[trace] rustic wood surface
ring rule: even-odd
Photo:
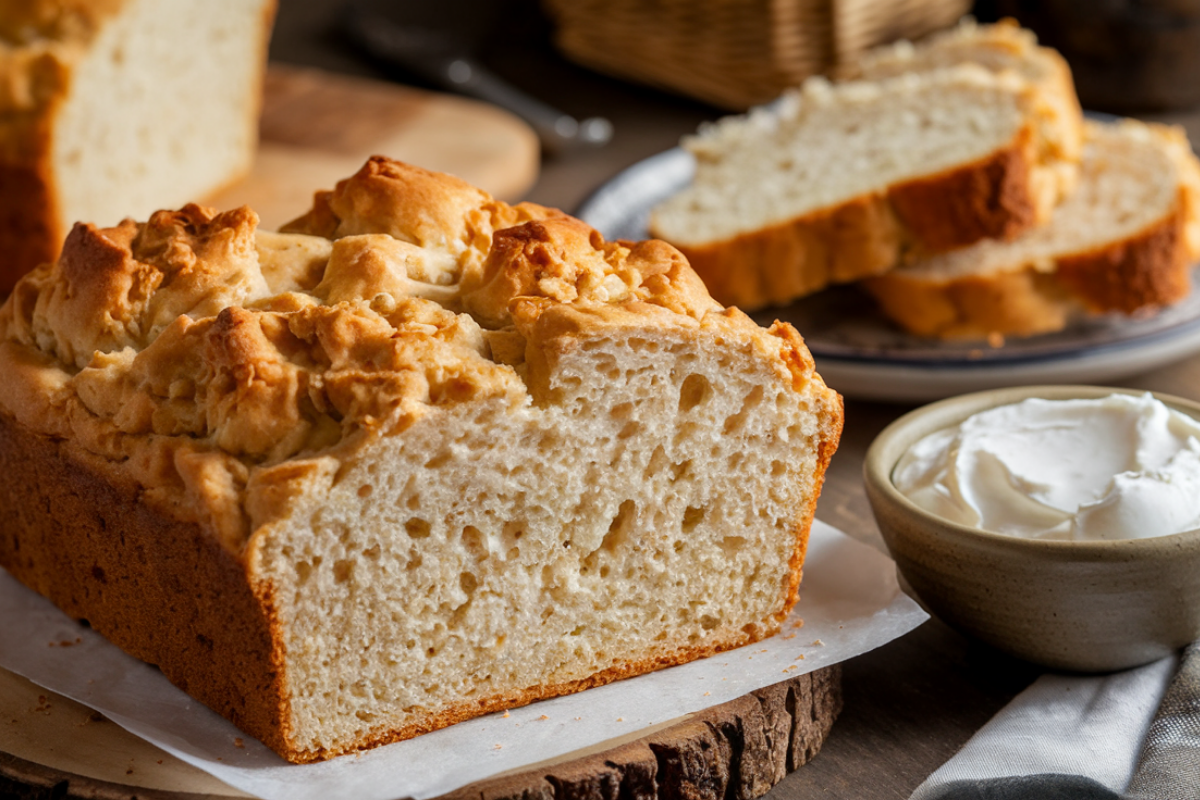
[[[840,664],[770,686],[696,715],[686,721],[614,749],[474,784],[445,796],[446,800],[664,800],[671,797],[692,800],[751,800],[762,796],[791,772],[810,761],[820,749],[842,707]]]
[[[669,798],[749,800],[763,795],[790,772],[811,760],[821,748],[842,706],[840,664],[762,689],[611,749],[578,757],[568,757],[511,775],[474,784],[446,796],[446,800],[665,800]],[[0,673],[0,797],[27,800],[100,800],[230,798],[248,796],[132,736],[84,706],[39,688],[10,672]]]

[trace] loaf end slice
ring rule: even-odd
[[[9,378],[0,389],[0,458],[38,468],[1,488],[0,564],[293,761],[312,761],[415,735],[482,714],[611,681],[755,641],[776,631],[795,601],[815,503],[842,426],[841,399],[822,382],[798,333],[784,323],[765,329],[713,301],[679,252],[662,242],[607,242],[580,221],[535,205],[507,206],[456,179],[376,157],[281,233],[260,232],[248,208],[221,213],[195,206],[107,229],[77,225],[58,262],[26,276],[0,313],[0,362]]]
[[[1056,211],[1050,222],[1029,231],[1011,242],[983,242],[962,250],[921,261],[864,282],[885,315],[914,334],[947,338],[983,338],[993,335],[1028,335],[1058,331],[1074,320],[1093,313],[1147,314],[1183,299],[1191,290],[1190,269],[1200,255],[1200,167],[1182,129],[1125,120],[1115,123],[1089,122],[1078,188]]]
[[[181,0],[169,4],[152,0],[33,0],[6,4],[0,24],[0,78],[7,89],[0,91],[0,274],[0,293],[8,293],[20,276],[38,264],[55,258],[71,225],[80,220],[111,225],[130,215],[142,219],[164,204],[181,204],[224,188],[248,172],[256,150],[262,82],[276,0]]]

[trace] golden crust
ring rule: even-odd
[[[1030,264],[997,274],[966,276],[945,283],[912,279],[898,271],[863,282],[886,316],[914,334],[942,338],[985,338],[996,335],[1026,336],[1062,330],[1072,319],[1087,313],[1132,313],[1169,305],[1182,300],[1191,290],[1189,271],[1191,263],[1182,244],[1183,216],[1177,211],[1140,233],[1089,252],[1061,256],[1049,271]]]
[[[250,591],[242,563],[200,526],[169,519],[137,500],[140,487],[99,476],[80,463],[70,444],[33,433],[6,415],[0,415],[0,462],[12,477],[0,489],[7,522],[0,527],[0,552],[4,568],[75,618],[88,620],[93,627],[131,654],[155,664],[176,684],[273,748],[285,746],[287,698],[271,631],[274,622],[270,605]]]
[[[455,179],[377,157],[331,192],[317,194],[313,209],[280,234],[260,234],[254,213],[246,208],[219,213],[195,205],[106,229],[77,225],[57,260],[24,277],[0,312],[0,458],[37,467],[5,488],[7,507],[25,509],[0,530],[0,564],[134,654],[160,665],[168,677],[291,760],[306,761],[337,754],[297,747],[287,726],[287,699],[271,585],[254,577],[259,532],[285,516],[314,476],[331,472],[375,437],[400,434],[435,409],[468,403],[538,404],[552,402],[549,376],[557,359],[581,342],[617,329],[676,330],[756,354],[795,389],[809,391],[827,410],[817,459],[823,474],[841,431],[840,397],[823,386],[799,334],[783,323],[764,331],[738,310],[716,305],[678,250],[662,242],[607,242],[579,220],[534,205],[508,206]],[[769,622],[697,645],[678,644],[578,681],[464,702],[405,729],[370,732],[352,748],[400,739],[494,710],[648,671],[769,635]],[[779,621],[794,602],[813,507],[798,510],[790,572],[781,588]],[[129,563],[104,535],[126,520],[141,556]],[[179,608],[170,595],[200,570],[206,590]],[[96,580],[105,586],[156,583],[143,597],[124,589],[95,604]],[[214,672],[212,657],[234,666]]]

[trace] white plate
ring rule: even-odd
[[[1200,292],[1193,292],[1185,301],[1149,318],[1136,319],[1115,315],[1086,320],[1057,333],[1010,340],[995,349],[979,342],[944,342],[911,336],[893,327],[876,312],[872,300],[851,285],[829,289],[785,307],[767,309],[750,315],[765,325],[778,318],[792,323],[803,335],[826,383],[848,397],[895,401],[926,401],[961,393],[1008,386],[1041,383],[1109,383],[1177,361],[1200,350]],[[610,239],[646,239],[649,209],[689,183],[694,168],[690,154],[677,147],[641,161],[615,176],[585,201],[576,214]]]

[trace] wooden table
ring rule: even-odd
[[[934,619],[911,634],[843,665],[844,709],[818,757],[777,784],[766,797],[781,800],[808,798],[878,800],[907,797],[920,782],[947,759],[1000,708],[1038,676],[1040,670],[961,637]],[[491,66],[526,90],[578,117],[602,115],[614,121],[615,137],[607,147],[543,161],[538,181],[524,198],[570,210],[578,205],[592,190],[625,167],[672,146],[701,121],[718,117],[718,110],[676,97],[607,79],[568,64],[552,52],[545,25],[537,21],[535,0],[520,0],[481,55]],[[868,541],[878,536],[862,487],[861,470],[865,450],[876,433],[910,407],[847,400],[845,434],[831,467],[817,516],[853,536]],[[274,60],[360,75],[387,76],[387,71],[367,65],[331,31],[341,0],[282,0],[272,51]],[[1200,398],[1200,356],[1124,382],[1128,386]],[[1193,141],[1200,142],[1200,112],[1164,118],[1187,126]]]

